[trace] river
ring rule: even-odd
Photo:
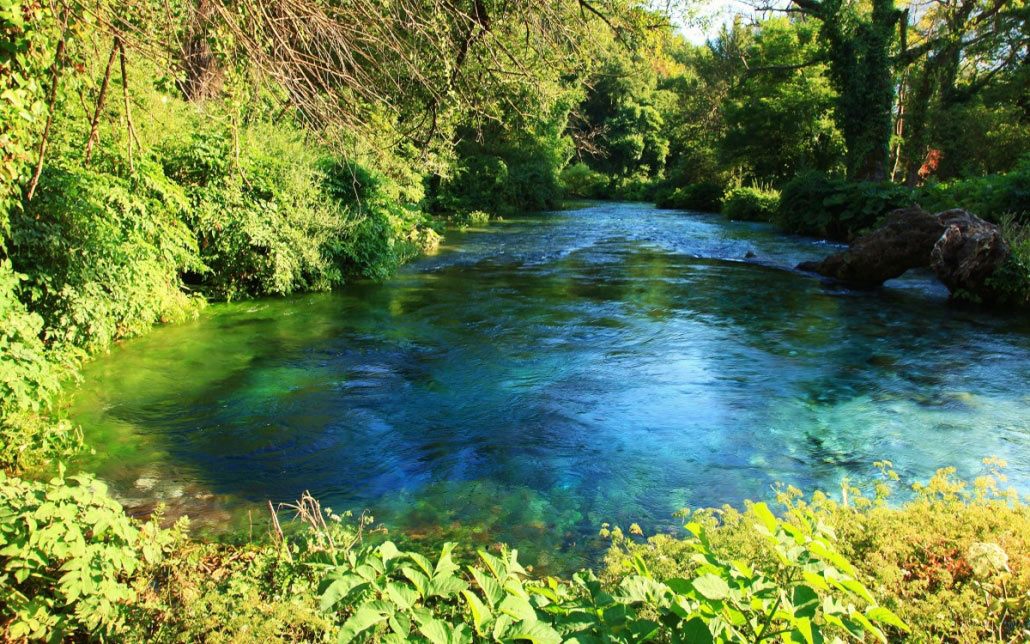
[[[1003,456],[1011,480],[1025,491],[1030,480],[1030,322],[1025,318],[985,314],[954,307],[929,274],[914,273],[871,292],[849,290],[784,268],[832,252],[833,244],[780,234],[769,225],[729,222],[719,216],[657,210],[646,204],[604,203],[558,212],[529,215],[448,236],[442,252],[409,265],[384,284],[353,284],[338,293],[213,305],[194,322],[160,328],[123,344],[87,365],[71,411],[97,453],[80,464],[104,477],[127,507],[144,513],[159,500],[196,518],[200,530],[264,531],[260,503],[294,500],[306,489],[336,510],[368,508],[400,537],[423,541],[448,538],[486,544],[504,541],[520,546],[526,560],[546,569],[581,566],[597,554],[599,524],[638,522],[648,533],[676,528],[675,510],[768,498],[773,482],[836,492],[844,476],[863,481],[874,475],[873,461],[889,458],[904,477],[925,478],[947,464],[975,474],[983,456]]]

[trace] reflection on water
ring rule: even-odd
[[[641,204],[605,204],[500,223],[486,231],[451,235],[443,252],[408,267],[387,284],[350,286],[344,293],[213,306],[196,322],[156,330],[91,363],[73,410],[98,454],[84,465],[100,472],[129,504],[148,508],[157,499],[219,525],[245,526],[248,503],[294,500],[305,488],[336,509],[365,508],[412,540],[445,538],[515,543],[539,565],[558,552],[567,566],[584,562],[601,522],[639,522],[649,531],[672,528],[676,509],[766,497],[773,481],[834,490],[843,476],[867,476],[875,459],[890,458],[905,475],[925,476],[944,464],[973,470],[981,457],[995,453],[1010,461],[1009,475],[1024,488],[1030,480],[1030,324],[1021,318],[992,317],[947,306],[945,291],[925,275],[910,276],[876,292],[852,292],[779,267],[830,252],[825,243],[782,236],[763,225],[730,223],[713,216],[657,211]],[[750,250],[759,262],[741,261]]]

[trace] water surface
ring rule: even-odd
[[[601,522],[639,522],[648,532],[673,528],[675,510],[769,497],[770,484],[780,481],[810,489],[836,490],[842,478],[870,476],[873,461],[889,457],[904,476],[923,477],[948,464],[975,473],[980,458],[994,453],[1008,459],[1010,477],[1025,490],[1030,479],[1030,328],[1025,318],[987,315],[948,306],[945,290],[925,274],[910,275],[873,292],[856,292],[783,268],[830,253],[833,245],[780,234],[767,225],[728,222],[718,216],[656,210],[645,204],[604,204],[499,222],[483,230],[449,234],[443,252],[408,266],[386,284],[353,284],[340,293],[211,306],[196,322],[166,327],[124,344],[89,365],[73,411],[98,453],[86,464],[111,482],[125,504],[145,510],[159,499],[212,525],[246,530],[245,511],[266,500],[290,501],[306,489],[334,508],[371,509],[380,520],[412,540],[455,537],[485,543],[515,542],[536,565],[573,566],[588,561]]]

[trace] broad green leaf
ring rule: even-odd
[[[384,613],[369,608],[363,605],[358,607],[354,614],[346,621],[340,631],[338,641],[339,644],[346,644],[352,640],[359,634],[387,618]]]
[[[427,588],[426,595],[428,597],[434,596],[449,597],[467,588],[468,584],[464,580],[452,575],[434,577],[429,583]]]
[[[394,543],[390,541],[386,541],[378,547],[378,551],[383,561],[388,561],[402,555]]]
[[[323,591],[320,602],[320,610],[324,612],[335,606],[336,603],[350,594],[356,587],[368,584],[356,575],[348,574],[335,580]]]
[[[794,625],[796,630],[801,636],[806,644],[814,644],[811,620],[806,617],[802,617],[794,620]]]
[[[714,639],[708,625],[699,617],[693,617],[682,625],[677,634],[681,642],[692,644],[714,644]]]
[[[910,629],[903,621],[887,608],[880,606],[876,606],[868,609],[865,614],[869,620],[894,626],[909,633]]]
[[[708,599],[713,600],[721,600],[727,597],[729,591],[729,587],[726,581],[720,577],[712,574],[706,574],[699,577],[692,582],[693,587],[699,594]]]
[[[462,590],[461,592],[465,599],[473,616],[473,620],[477,633],[483,635],[482,627],[484,623],[491,619],[492,613],[489,608],[484,605],[475,594],[468,590]]]
[[[757,503],[751,508],[756,516],[762,523],[763,527],[771,534],[775,534],[777,523],[776,518],[765,503]]]
[[[452,627],[444,621],[430,617],[423,617],[415,616],[419,631],[433,644],[449,644]]]
[[[507,595],[501,602],[498,607],[498,611],[508,615],[517,620],[533,621],[537,619],[535,610],[528,600],[512,595]]]
[[[419,598],[419,593],[414,589],[402,583],[390,582],[386,586],[387,594],[391,601],[404,610],[411,608]]]
[[[477,568],[470,568],[473,577],[484,594],[486,599],[491,607],[495,607],[504,598],[504,592],[499,584],[494,579]]]
[[[457,544],[453,542],[448,542],[443,545],[441,553],[436,565],[432,576],[434,577],[451,575],[459,570],[459,566],[453,562],[451,555]]]
[[[803,585],[798,585],[793,588],[791,597],[791,602],[793,606],[793,615],[798,618],[814,618],[819,605],[819,596],[811,587]]]
[[[512,639],[527,640],[535,644],[560,644],[563,638],[549,625],[543,622],[534,620],[517,622],[507,629],[506,635]]]
[[[858,577],[857,572],[850,562],[847,561],[844,557],[828,548],[818,540],[813,540],[808,545],[811,552],[821,559],[834,566],[852,577]]]
[[[419,571],[407,566],[406,566],[401,569],[401,573],[411,582],[419,593],[424,597],[426,596],[430,579]]]

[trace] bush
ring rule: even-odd
[[[26,276],[22,297],[45,322],[42,334],[49,346],[98,350],[115,340],[141,333],[159,321],[181,318],[197,306],[182,290],[179,275],[184,270],[198,270],[197,249],[190,230],[180,221],[188,205],[180,189],[164,176],[159,166],[141,162],[138,173],[128,178],[74,166],[50,166],[42,175],[37,196],[12,218],[11,261]]]
[[[190,281],[213,297],[225,299],[268,294],[287,294],[302,290],[324,290],[341,281],[340,275],[323,251],[325,245],[343,232],[343,216],[330,202],[321,186],[323,177],[311,152],[305,149],[302,143],[282,134],[263,136],[261,150],[244,149],[239,168],[234,167],[230,136],[217,132],[204,132],[167,140],[160,152],[166,174],[185,187],[191,204],[184,218],[196,236],[205,270],[191,273]]]
[[[246,554],[203,547],[195,555],[171,555],[155,574],[168,575],[157,596],[150,596],[147,608],[155,614],[125,641],[191,641],[201,635],[206,641],[236,641],[242,636],[262,641],[413,642],[451,643],[532,641],[554,644],[564,641],[638,642],[643,641],[735,642],[746,636],[756,641],[789,632],[799,642],[809,634],[817,641],[830,634],[880,635],[883,624],[904,628],[888,609],[878,605],[833,546],[831,536],[814,523],[802,529],[779,520],[766,510],[753,534],[782,559],[767,568],[756,561],[731,561],[713,552],[707,526],[689,524],[694,536],[687,540],[702,565],[688,577],[658,577],[641,559],[608,585],[586,570],[566,579],[532,579],[518,561],[517,552],[502,548],[495,555],[479,549],[476,560],[463,567],[456,558],[456,543],[444,544],[434,561],[417,552],[400,551],[393,542],[362,544],[361,529],[372,520],[365,516],[355,529],[308,497],[292,508],[310,526],[308,531]],[[205,583],[190,572],[202,560],[216,581]]]
[[[779,206],[779,193],[774,190],[765,190],[753,187],[749,188],[742,187],[729,190],[722,202],[722,214],[732,220],[759,221],[772,221]]]
[[[1015,215],[1007,214],[999,217],[999,224],[1003,237],[1008,244],[1011,252],[1001,267],[984,282],[993,292],[993,303],[998,306],[1012,308],[1024,308],[1030,305],[1030,224],[1021,224],[1017,222]]]
[[[0,261],[0,467],[4,470],[19,470],[40,465],[53,456],[64,456],[74,452],[81,442],[80,434],[66,422],[59,422],[50,418],[52,402],[60,387],[60,379],[64,371],[41,340],[44,321],[42,317],[29,311],[19,297],[25,276],[12,272],[11,260]]]
[[[29,482],[0,473],[0,623],[6,641],[60,641],[74,636],[111,638],[123,631],[137,595],[129,583],[144,565],[156,563],[162,555],[163,548],[174,542],[178,532],[161,531],[154,522],[140,527],[123,513],[121,506],[107,496],[105,485],[88,475],[54,479],[48,483]]]
[[[667,209],[679,209],[703,212],[720,212],[722,200],[725,189],[721,185],[709,183],[699,183],[673,189],[666,186],[657,189],[655,196],[657,208]]]
[[[580,162],[566,167],[561,173],[561,181],[567,195],[589,199],[601,199],[607,195],[609,184],[609,178],[605,175],[590,168],[587,164]]]
[[[841,179],[831,179],[821,174],[809,172],[801,174],[783,187],[776,216],[776,223],[789,232],[822,237],[837,241],[848,241],[863,231],[873,227],[890,211],[914,204],[911,191],[901,186],[888,183],[851,183]]]
[[[954,469],[942,469],[927,483],[914,485],[915,498],[898,506],[886,504],[896,479],[887,462],[881,463],[888,477],[867,497],[845,480],[841,503],[817,493],[806,503],[795,488],[782,488],[778,496],[787,521],[794,525],[817,524],[837,535],[836,545],[845,559],[856,563],[856,577],[877,590],[880,600],[911,628],[911,635],[893,627],[887,630],[890,641],[978,643],[1024,641],[1030,634],[1030,506],[1020,502],[1016,493],[997,488],[1003,479],[991,459],[986,461],[993,471],[970,484],[954,477]],[[662,576],[695,575],[699,565],[690,542],[660,534],[640,544],[617,532],[601,578],[615,581],[635,568],[636,558]],[[752,526],[761,524],[764,510],[751,504],[743,513],[729,507],[690,513],[692,521],[709,527],[708,537],[717,556],[739,558],[765,566],[774,563],[777,555],[768,551]]]
[[[958,207],[966,209],[983,218],[996,223],[1000,223],[1004,215],[1015,215],[1017,223],[1025,224],[1030,223],[1030,156],[1019,161],[1009,174],[967,178],[944,183],[931,183],[916,190],[916,200],[926,209],[932,212],[937,212]]]

